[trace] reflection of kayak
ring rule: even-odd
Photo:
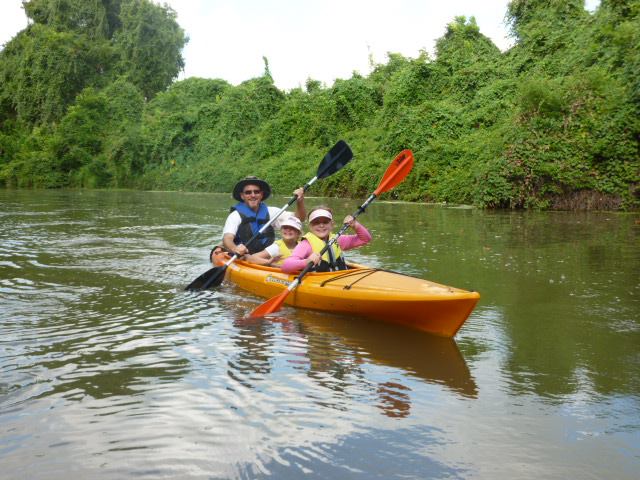
[[[470,314],[480,297],[478,293],[447,286],[393,272],[353,264],[353,268],[346,271],[314,273],[307,274],[301,283],[286,299],[286,303],[293,306],[353,315],[400,324],[442,336],[453,337]],[[295,277],[275,268],[260,266],[241,261],[234,261],[226,270],[226,277],[240,287],[261,297],[270,298],[282,292]],[[221,265],[227,257],[220,255],[215,259],[217,265]]]
[[[470,398],[477,398],[477,386],[455,341],[450,338],[443,338],[380,322],[368,322],[364,319],[353,319],[346,321],[337,316],[313,312],[301,312],[295,318],[305,329],[304,333],[310,338],[314,335],[328,335],[332,337],[332,343],[352,346],[366,361],[395,368],[399,368],[411,375],[431,383],[442,384],[454,392]],[[309,339],[309,345],[316,343]]]

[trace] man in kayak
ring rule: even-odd
[[[277,267],[281,266],[284,260],[290,256],[293,250],[299,242],[302,231],[302,224],[298,218],[292,214],[288,214],[282,222],[280,230],[281,234],[281,239],[277,240],[263,250],[255,254],[246,256],[244,260],[261,265],[269,265]]]
[[[354,235],[341,235],[332,246],[321,257],[320,252],[335,235],[332,231],[334,226],[332,210],[328,207],[320,206],[311,210],[309,214],[309,232],[305,234],[290,256],[284,261],[281,268],[286,273],[290,273],[304,269],[309,261],[314,264],[313,271],[331,271],[348,269],[342,252],[368,244],[372,238],[368,230],[349,214],[343,221],[356,231]]]
[[[223,246],[229,251],[241,256],[261,251],[275,241],[275,231],[273,226],[279,227],[278,219],[263,232],[247,247],[246,243],[274,216],[281,210],[275,207],[269,207],[263,202],[271,195],[271,188],[267,182],[254,176],[249,176],[238,182],[233,189],[233,197],[239,202],[232,208],[223,228]],[[295,216],[301,220],[305,219],[306,213],[304,202],[304,188],[298,188],[293,192],[297,196]]]

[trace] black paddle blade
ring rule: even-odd
[[[194,291],[201,290],[203,286],[214,272],[215,267],[208,270],[192,281],[184,290],[190,291]]]
[[[213,267],[199,276],[186,287],[185,290],[190,291],[197,291],[204,290],[210,287],[214,286],[219,286],[222,282],[224,278],[224,273],[227,267]]]
[[[207,289],[213,287],[217,287],[221,285],[224,279],[226,270],[229,265],[223,265],[215,268],[216,272],[207,280],[201,289]]]
[[[317,178],[320,179],[325,178],[331,175],[341,169],[350,162],[353,157],[353,154],[348,144],[344,141],[340,139],[325,156],[318,168],[317,173]]]

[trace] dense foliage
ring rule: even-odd
[[[327,87],[310,78],[304,87],[284,92],[275,87],[265,58],[265,74],[234,87],[223,80],[194,78],[173,82],[184,64],[180,52],[187,40],[171,9],[145,0],[33,0],[23,3],[31,24],[5,45],[0,55],[0,185],[30,187],[112,187],[228,191],[239,177],[253,173],[269,180],[278,193],[288,193],[311,178],[323,154],[340,138],[347,140],[357,156],[344,172],[317,183],[313,191],[335,195],[363,196],[373,190],[390,159],[403,148],[412,148],[417,162],[411,176],[391,194],[405,200],[468,203],[486,207],[534,208],[636,209],[640,204],[640,8],[640,0],[604,0],[593,14],[585,10],[583,0],[512,0],[506,13],[516,44],[504,54],[481,32],[473,18],[456,17],[436,44],[435,59],[423,51],[416,59],[390,53],[385,64],[375,64],[367,77],[358,74]]]

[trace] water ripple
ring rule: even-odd
[[[422,276],[432,272],[458,286],[481,285],[482,300],[454,341],[361,319],[285,307],[277,317],[248,322],[244,316],[263,301],[226,283],[213,292],[183,292],[184,286],[208,268],[206,249],[219,239],[229,197],[148,192],[0,192],[0,416],[2,469],[7,478],[67,479],[70,471],[79,478],[369,478],[495,478],[497,464],[503,477],[516,478],[527,472],[539,478],[633,477],[633,439],[638,430],[637,323],[633,314],[638,290],[623,267],[634,264],[635,249],[620,249],[626,259],[596,276],[573,256],[576,245],[555,241],[552,248],[534,249],[509,237],[511,217],[460,210],[437,211],[419,206],[398,207],[384,204],[367,213],[377,240],[350,258]],[[588,268],[604,268],[609,249],[592,248]],[[547,231],[547,218],[535,228]]]

